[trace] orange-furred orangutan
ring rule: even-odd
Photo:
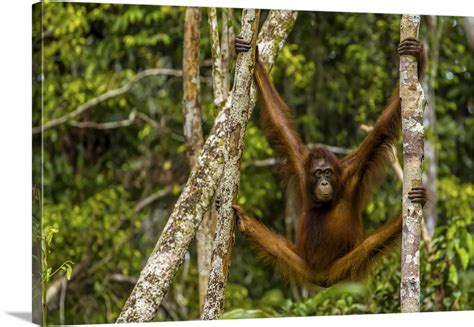
[[[401,130],[401,107],[398,87],[395,89],[389,103],[376,122],[373,129],[356,149],[341,159],[337,158],[332,152],[322,147],[312,150],[307,148],[293,128],[289,110],[275,88],[263,63],[257,59],[255,77],[259,92],[261,117],[266,135],[278,156],[282,159],[282,173],[292,192],[296,192],[299,212],[295,244],[276,234],[263,225],[247,215],[242,207],[234,205],[240,230],[255,242],[267,259],[272,260],[288,279],[327,286],[346,279],[357,280],[365,277],[373,262],[391,250],[401,237],[402,223],[401,213],[397,214],[384,225],[370,235],[363,235],[362,213],[390,158],[392,145],[396,142]],[[422,42],[414,38],[408,38],[401,42],[398,49],[400,55],[408,54],[417,57],[420,78],[425,67],[426,57]],[[409,199],[415,203],[425,204],[425,188],[413,188],[409,194]],[[236,52],[249,51],[250,44],[237,36],[236,41]]]

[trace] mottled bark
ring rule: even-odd
[[[225,127],[229,121],[230,105],[226,105],[219,113],[212,130],[206,141],[197,161],[168,221],[154,249],[118,319],[117,323],[130,322],[143,322],[152,320],[177,271],[181,264],[189,244],[194,236],[205,212],[209,209],[212,198],[222,175],[224,163]],[[293,24],[296,14],[288,11],[277,11],[269,16],[282,18],[271,20],[277,24],[281,24],[275,31],[275,35],[285,40]],[[284,42],[280,42],[266,48],[269,53],[262,53],[264,58],[272,59]],[[271,35],[268,24],[262,28],[261,35],[267,38]]]
[[[217,16],[217,8],[208,8],[208,18],[210,34],[211,45],[212,65],[213,89],[214,95],[214,103],[219,110],[224,104],[226,100],[224,93],[224,89],[225,73],[222,66],[222,58],[221,47],[219,39],[218,23]]]
[[[199,60],[201,15],[200,8],[190,8],[186,8],[184,30],[183,59],[183,105],[184,127],[184,134],[186,142],[187,156],[191,169],[195,162],[204,142],[203,138],[201,122],[200,98]]]
[[[251,114],[256,101],[256,93],[252,76],[254,63],[252,59],[255,52],[254,45],[251,51],[241,54],[237,59],[232,99],[226,105],[232,106],[233,124],[229,124],[229,138],[226,144],[225,159],[226,165],[224,169],[225,173],[221,182],[218,192],[221,198],[221,205],[218,215],[214,247],[208,291],[201,319],[217,319],[222,312],[225,301],[225,289],[230,262],[235,226],[234,213],[231,206],[237,199],[240,176],[240,159],[243,147],[243,139],[247,122]],[[273,63],[276,55],[283,45],[296,19],[296,13],[289,11],[271,11],[258,37],[259,56],[270,67]],[[243,15],[241,36],[255,45],[255,31],[258,25],[258,13],[252,10],[246,10]]]
[[[418,312],[420,305],[419,247],[421,230],[421,224],[423,216],[421,204],[411,202],[408,198],[408,192],[414,187],[422,187],[422,181],[423,144],[424,140],[423,113],[425,102],[422,88],[418,80],[417,71],[417,59],[409,55],[401,55],[400,60],[400,91],[402,114],[404,171],[402,206],[403,222],[401,257],[401,283],[400,290],[401,312]],[[420,23],[420,16],[414,15],[402,15],[399,39],[403,40],[408,37],[417,37]]]
[[[181,264],[185,254],[201,222],[203,215],[207,212],[221,176],[224,162],[223,152],[225,141],[225,127],[228,123],[229,109],[220,112],[216,119],[214,127],[206,141],[187,182],[154,249],[141,273],[138,281],[126,303],[117,321],[118,323],[129,322],[143,322],[152,320],[177,271]]]
[[[222,80],[222,93],[225,99],[228,97],[230,88],[231,56],[231,43],[234,41],[235,37],[233,32],[232,25],[230,20],[232,16],[232,8],[222,8],[222,21],[221,44],[221,58]]]
[[[231,115],[230,122],[227,126],[227,136],[224,153],[225,163],[224,174],[220,184],[219,191],[221,205],[217,215],[216,236],[214,244],[208,290],[202,314],[202,319],[217,319],[223,310],[225,298],[225,290],[230,262],[235,226],[234,213],[232,205],[237,200],[240,178],[240,161],[243,148],[245,132],[249,117],[250,101],[250,92],[255,64],[255,50],[260,11],[252,9],[244,9],[242,16],[241,36],[251,42],[252,47],[250,51],[239,54],[237,58],[231,106]]]
[[[258,44],[259,58],[265,63],[268,70],[271,70],[277,55],[281,50],[286,41],[289,33],[292,29],[297,17],[297,11],[279,10],[271,10],[268,15],[263,25],[259,34],[257,44]],[[251,94],[251,103],[250,108],[252,109],[255,105],[257,100],[257,89],[254,83],[252,83]]]
[[[199,58],[200,40],[201,12],[201,8],[187,8],[185,16],[183,55],[183,102],[184,132],[188,161],[191,168],[193,167],[204,142],[202,130],[200,100]],[[207,288],[215,227],[215,210],[212,205],[210,210],[205,213],[196,235],[198,276],[200,307],[202,307]]]

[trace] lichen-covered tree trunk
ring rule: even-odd
[[[242,15],[241,36],[251,42],[252,47],[250,51],[238,55],[236,65],[230,115],[232,123],[227,125],[227,136],[224,154],[225,161],[224,174],[220,184],[219,193],[222,203],[217,215],[216,235],[211,264],[208,289],[202,314],[202,319],[216,319],[222,311],[224,306],[224,296],[230,258],[235,225],[232,205],[237,198],[240,179],[240,161],[243,148],[243,141],[249,116],[250,100],[250,93],[255,63],[255,52],[260,11],[253,9],[244,9]]]
[[[133,322],[144,322],[152,320],[177,271],[181,264],[191,241],[194,237],[205,213],[209,210],[211,201],[222,175],[224,160],[223,154],[226,134],[225,126],[228,122],[230,110],[226,108],[219,113],[212,129],[191,171],[190,176],[178,199],[167,223],[141,274],[116,323]]]
[[[200,102],[199,96],[200,90],[200,79],[199,56],[201,15],[200,8],[196,8],[188,7],[185,13],[184,33],[183,56],[183,105],[184,127],[184,132],[188,162],[191,168],[193,167],[204,142],[202,132]]]
[[[408,199],[408,193],[412,187],[422,187],[422,179],[423,146],[424,138],[423,113],[425,102],[423,91],[418,79],[417,70],[417,59],[409,55],[401,55],[400,60],[400,90],[402,118],[403,144],[404,173],[402,203],[403,223],[401,257],[401,281],[400,290],[401,312],[418,312],[420,303],[419,246],[423,214],[421,204],[413,203]],[[400,34],[400,39],[403,40],[408,37],[418,37],[418,33],[420,21],[420,16],[414,15],[403,15],[401,19]]]
[[[200,80],[199,57],[200,42],[201,8],[186,8],[184,30],[183,61],[183,101],[184,133],[187,152],[187,156],[190,168],[194,166],[200,151],[204,142],[202,131],[200,100]],[[212,206],[204,215],[202,221],[196,234],[197,256],[198,276],[200,307],[202,307],[207,288],[211,259],[216,217],[215,209]]]
[[[225,127],[229,120],[230,106],[224,106],[217,116],[215,123],[192,170],[189,178],[157,243],[139,277],[138,281],[124,306],[118,319],[117,323],[134,322],[143,322],[152,320],[178,269],[202,219],[205,212],[209,209],[211,201],[222,175],[224,163]],[[296,14],[286,11],[275,11],[272,20],[277,26],[269,24],[263,25],[261,33],[263,39],[269,39],[272,33],[284,40],[272,47],[265,47],[265,53],[260,50],[261,55],[268,60],[273,59],[284,41],[293,24]],[[280,16],[281,20],[275,19]]]
[[[256,92],[253,82],[253,72],[256,37],[256,30],[258,26],[258,11],[250,10],[245,10],[243,16],[240,36],[251,41],[252,47],[251,51],[239,55],[237,59],[235,76],[231,104],[232,109],[231,113],[236,118],[234,126],[229,125],[229,137],[226,146],[225,157],[226,165],[224,169],[225,173],[221,182],[218,193],[221,198],[221,205],[218,215],[208,290],[201,318],[206,320],[218,318],[223,310],[225,302],[225,290],[230,262],[234,235],[235,223],[232,205],[237,200],[240,178],[240,162],[243,146],[243,142],[247,121],[250,117],[256,101]],[[296,13],[289,11],[271,11],[258,38],[259,57],[269,66],[273,64],[276,53],[281,49],[296,18]]]
[[[233,28],[231,23],[232,13],[232,8],[223,8],[222,11],[221,51],[221,56],[222,84],[222,93],[225,99],[227,98],[230,90],[230,86],[231,60],[231,44],[235,38],[233,32]]]
[[[214,104],[220,109],[225,104],[226,98],[224,92],[225,74],[222,62],[221,46],[219,40],[218,22],[217,15],[217,8],[208,8],[208,20],[209,24],[211,45],[212,65],[213,88],[214,96]]]
[[[177,271],[180,266],[191,241],[194,237],[204,215],[208,210],[222,173],[224,160],[223,153],[225,138],[225,127],[228,121],[229,110],[220,112],[217,118],[212,132],[206,141],[187,182],[153,251],[141,273],[137,283],[127,301],[117,321],[118,323],[129,322],[144,322],[152,320]]]
[[[279,52],[283,47],[289,34],[292,29],[297,17],[297,11],[279,10],[271,10],[268,15],[263,25],[259,34],[257,43],[258,45],[259,57],[265,64],[267,69],[270,71]],[[257,99],[257,91],[256,86],[252,82],[251,99],[251,109],[248,114],[251,114],[252,110],[256,103]]]

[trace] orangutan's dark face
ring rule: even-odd
[[[312,173],[314,182],[314,194],[316,202],[328,202],[332,200],[334,195],[334,186],[336,182],[335,179],[334,169],[332,167],[325,159],[317,159],[315,162]]]

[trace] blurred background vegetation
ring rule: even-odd
[[[65,281],[65,270],[52,277],[48,292],[49,322],[54,323],[103,323],[115,321],[164,226],[189,172],[183,134],[181,65],[185,8],[130,5],[51,3],[34,7],[33,48],[33,126],[39,126],[70,113],[91,99],[126,84],[140,72],[152,68],[170,68],[174,74],[148,76],[133,84],[128,91],[99,103],[77,117],[33,137],[33,150],[37,155],[43,145],[44,201],[43,227],[55,229],[47,264],[54,269],[70,259],[74,264],[72,278]],[[398,78],[399,15],[300,12],[293,30],[272,71],[273,80],[293,111],[298,131],[306,143],[322,143],[347,149],[355,147],[365,136],[360,124],[371,124],[381,112]],[[432,35],[439,44],[439,53],[434,70],[432,57],[428,70],[433,78],[430,83],[435,94],[436,120],[427,130],[427,139],[433,144],[438,156],[436,190],[437,226],[429,246],[422,246],[422,311],[474,309],[473,174],[474,49],[470,48],[462,17],[438,17],[434,35],[426,20],[422,21],[421,36]],[[327,289],[315,287],[302,289],[286,284],[274,270],[259,263],[249,243],[237,232],[229,280],[224,318],[269,317],[399,312],[399,253],[386,257],[365,282],[340,284]],[[250,213],[278,232],[292,238],[292,229],[285,221],[285,201],[275,170],[255,165],[256,161],[272,157],[272,151],[263,135],[256,113],[248,126],[242,165],[240,201]],[[199,318],[196,251],[193,243],[157,315],[156,320],[186,320]],[[400,182],[392,170],[364,213],[367,230],[373,230],[400,209]],[[207,136],[217,114],[212,97],[210,40],[206,12],[204,8],[201,32],[201,99],[204,131]],[[99,129],[97,124],[129,120],[125,127]],[[41,174],[41,156],[34,156],[34,176]],[[136,207],[142,200],[153,194],[158,195],[156,200],[145,206]],[[233,24],[238,34],[240,10],[234,10]],[[80,125],[90,121],[97,125]]]

